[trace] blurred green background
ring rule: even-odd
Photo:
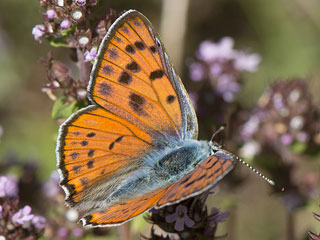
[[[316,0],[270,0],[266,1],[248,0],[192,0],[188,1],[134,0],[105,0],[102,12],[112,8],[119,12],[129,9],[137,9],[150,19],[150,20],[160,32],[165,45],[188,90],[192,87],[186,62],[193,58],[200,42],[206,40],[218,41],[226,35],[234,38],[237,49],[248,48],[251,52],[260,53],[262,60],[258,72],[245,75],[245,87],[239,97],[242,104],[249,107],[253,105],[266,87],[274,81],[296,77],[306,78],[310,83],[315,99],[319,104],[320,48],[320,2]],[[51,171],[55,169],[55,142],[57,134],[58,124],[51,119],[52,101],[40,90],[47,81],[45,69],[39,62],[39,58],[46,58],[49,50],[53,50],[54,57],[68,63],[68,52],[61,48],[54,49],[45,41],[41,44],[35,41],[31,33],[33,26],[41,22],[41,9],[38,1],[0,0],[0,121],[3,131],[0,141],[0,157],[13,154],[23,161],[34,160],[38,161],[41,168],[41,179],[47,179]],[[234,223],[230,239],[246,240],[251,239],[268,240],[285,239],[285,211],[280,199],[276,196],[270,195],[270,187],[247,169],[238,166],[235,171],[246,171],[249,179],[243,187],[234,192],[232,197],[239,201],[237,211],[219,230],[222,235],[230,224]],[[295,232],[299,239],[304,239],[306,230],[319,230],[320,226],[312,217],[312,211],[317,211],[317,203],[298,212]],[[170,31],[170,25],[166,26],[163,17],[180,18],[184,7],[186,8],[185,31],[181,44],[182,52],[177,52],[175,48],[176,44],[167,40],[176,38]],[[225,195],[217,193],[210,198],[210,206],[226,207]],[[72,72],[76,76],[78,72]]]

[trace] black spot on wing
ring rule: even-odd
[[[157,52],[156,47],[154,46],[150,46],[149,48],[150,50],[153,54]]]
[[[137,94],[133,93],[131,93],[129,97],[130,101],[129,100],[129,105],[133,110],[135,112],[140,115],[145,114],[145,112],[143,108],[145,104],[146,101],[145,98]]]
[[[110,150],[112,150],[114,146],[115,143],[113,141],[111,144],[110,142],[109,149]]]
[[[81,142],[82,147],[83,146],[84,146],[88,145],[88,141],[84,140]]]
[[[123,139],[124,136],[120,136],[122,137],[119,137],[114,141],[118,143],[119,142]]]
[[[198,180],[196,181],[199,181],[206,177],[206,174],[204,174],[196,179]]]
[[[160,70],[156,70],[150,73],[150,77],[149,75],[150,80],[154,80],[157,79],[162,78],[162,77],[164,74],[163,70],[159,69]]]
[[[132,76],[128,73],[125,71],[123,71],[120,75],[118,79],[118,82],[123,84],[128,85],[132,82]]]
[[[124,33],[127,33],[125,34],[129,33],[129,30],[125,25],[122,29]]]
[[[80,171],[81,166],[79,165],[77,165],[73,167],[73,170],[77,175]]]
[[[144,50],[145,48],[145,47],[144,43],[140,41],[137,41],[133,44],[135,44],[136,48],[140,50]]]
[[[190,182],[183,187],[187,188],[190,187],[192,185],[197,181],[195,180],[194,180]]]
[[[174,102],[176,98],[174,95],[169,95],[168,97],[167,95],[166,101],[169,105],[170,104]]]
[[[93,165],[94,161],[95,160],[91,160],[87,162],[87,166],[89,170],[90,169],[94,167]]]
[[[110,94],[112,90],[111,86],[110,86],[106,83],[100,83],[98,87],[98,92],[103,95],[106,95],[104,96],[110,95]]]
[[[82,185],[87,185],[88,183],[88,178],[87,177],[84,177],[80,178],[80,180]]]
[[[89,149],[88,156],[89,157],[93,157],[95,150],[91,149],[90,151]]]
[[[184,180],[179,183],[181,185],[187,182],[192,176],[193,175],[189,175],[189,176],[184,179]]]
[[[111,48],[108,50],[109,56],[109,58],[113,60],[116,60],[114,59],[118,58],[118,53],[116,49],[115,48]]]
[[[79,155],[79,153],[75,152],[74,152],[70,155],[73,160],[77,158]]]
[[[107,64],[103,66],[103,73],[107,75],[110,75],[113,71],[113,67],[109,65],[107,65]]]
[[[96,134],[93,132],[91,132],[87,134],[87,137],[91,138],[95,136]]]
[[[128,44],[125,49],[126,51],[127,52],[131,54],[135,54],[135,52],[136,52],[134,47],[132,45]]]
[[[140,27],[141,27],[141,25],[139,21],[137,20],[135,20],[134,23],[135,26]]]
[[[136,73],[141,71],[141,70],[138,64],[134,61],[126,65],[126,69],[131,71],[132,72]]]

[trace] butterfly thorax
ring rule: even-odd
[[[189,140],[185,140],[182,145],[172,148],[166,149],[166,154],[162,155],[154,164],[151,169],[152,173],[159,178],[159,180],[168,182],[170,184],[179,180],[183,176],[195,168],[196,165],[208,157],[212,152],[209,142],[205,141]]]

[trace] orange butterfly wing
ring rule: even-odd
[[[202,162],[198,164],[196,168],[192,171],[184,176],[180,181],[172,185],[166,193],[157,203],[157,207],[161,207],[179,202],[185,199],[199,194],[205,191],[210,188],[215,184],[233,168],[234,164],[233,160],[233,156],[226,152],[222,154],[213,155],[209,157]]]
[[[111,178],[122,170],[122,174],[125,175],[124,169],[131,171],[135,170],[138,166],[138,161],[131,161],[149,150],[152,146],[151,141],[151,136],[147,134],[129,122],[114,115],[97,106],[89,106],[73,115],[62,125],[59,136],[57,154],[59,171],[62,178],[60,184],[65,190],[67,194],[66,201],[72,206],[84,200],[95,185]]]
[[[152,133],[159,138],[185,138],[184,134],[188,130],[187,121],[192,124],[195,129],[193,135],[197,135],[197,124],[192,122],[189,118],[196,119],[193,109],[188,105],[190,101],[184,89],[177,78],[165,52],[164,48],[148,20],[142,15],[134,11],[128,11],[111,27],[99,50],[98,57],[91,75],[91,82],[89,85],[89,95],[93,102],[106,109],[140,127],[144,130]]]
[[[114,226],[125,222],[139,215],[149,209],[153,207],[156,203],[163,195],[167,191],[166,187],[165,189],[160,189],[150,193],[134,198],[122,203],[117,204],[103,211],[93,213],[81,219],[84,225],[89,226]]]

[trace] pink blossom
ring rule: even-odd
[[[48,19],[53,19],[57,17],[56,11],[52,9],[50,9],[46,11],[46,15]]]
[[[0,197],[14,197],[17,195],[18,191],[17,181],[15,177],[11,176],[1,176],[0,179]]]
[[[97,49],[96,47],[92,47],[90,51],[86,51],[84,54],[85,60],[83,61],[87,62],[90,61],[94,61],[96,58],[97,53]]]
[[[210,62],[213,61],[220,59],[231,59],[234,57],[235,53],[233,49],[234,42],[232,38],[228,37],[224,37],[220,42],[216,43],[209,41],[205,41],[200,44],[198,54],[199,59]]]
[[[205,77],[205,69],[203,65],[203,64],[195,62],[189,65],[190,69],[190,76],[192,80],[197,82],[203,80]]]
[[[32,33],[34,36],[35,40],[39,41],[40,42],[41,42],[40,38],[45,34],[45,29],[44,25],[40,24],[38,25],[37,25],[32,29]]]
[[[257,71],[259,63],[260,63],[261,59],[260,55],[256,54],[245,54],[244,52],[240,51],[239,50],[236,54],[234,62],[234,67],[240,71],[244,71],[253,72]]]
[[[69,19],[65,19],[61,22],[60,27],[63,29],[67,29],[71,27],[71,21]]]
[[[29,222],[33,219],[34,215],[29,213],[31,213],[31,207],[27,205],[25,207],[21,209],[12,216],[12,221],[21,225],[25,225],[23,224]]]

